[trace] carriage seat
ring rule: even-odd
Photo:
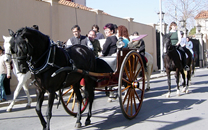
[[[102,57],[96,58],[97,67],[96,70],[97,73],[106,73],[115,72],[117,65],[117,56],[104,56],[106,57]]]

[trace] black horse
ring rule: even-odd
[[[83,77],[85,80],[85,89],[88,93],[89,106],[89,110],[85,125],[89,125],[91,122],[90,118],[92,114],[91,113],[92,105],[94,97],[94,88],[97,82],[87,74],[87,71],[91,71],[94,72],[96,68],[96,64],[95,57],[92,51],[85,46],[81,45],[75,45],[65,50],[62,48],[57,47],[57,45],[52,42],[48,36],[38,31],[31,28],[26,27],[20,29],[15,33],[9,29],[9,32],[12,37],[10,42],[11,46],[11,52],[16,54],[18,62],[19,70],[20,72],[25,73],[28,67],[32,73],[34,73],[36,81],[39,85],[37,95],[37,100],[36,111],[38,115],[44,130],[50,130],[50,120],[52,116],[52,108],[56,94],[55,93],[56,91],[68,86],[73,85],[74,93],[75,91],[78,101],[78,106],[77,119],[75,127],[81,127],[81,110],[82,96],[80,90],[80,82]],[[47,123],[42,114],[41,109],[44,98],[45,92],[48,92],[49,97],[48,98],[48,108],[46,113]],[[86,73],[78,73],[76,68],[82,69]],[[56,71],[60,72],[54,77],[51,75]]]
[[[191,75],[191,70],[187,71],[187,83],[186,80],[183,67],[180,56],[177,50],[175,45],[174,47],[171,43],[170,38],[171,34],[168,34],[163,36],[163,42],[165,46],[166,44],[166,53],[164,55],[163,59],[164,63],[164,67],[165,67],[168,79],[168,87],[169,91],[166,96],[166,97],[170,97],[171,89],[171,84],[170,73],[171,71],[175,71],[176,72],[175,75],[177,87],[177,92],[178,96],[180,95],[179,86],[179,76],[181,72],[183,80],[182,86],[183,84],[183,92],[188,92],[189,82]],[[188,56],[188,58],[186,58],[186,63],[189,67],[190,68],[192,61],[192,56],[191,52],[187,49],[184,49],[186,53]]]

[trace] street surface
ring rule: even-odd
[[[151,88],[150,91],[146,92],[143,104],[141,109],[137,117],[131,120],[126,119],[123,115],[120,108],[119,104],[119,100],[117,99],[112,102],[107,102],[107,98],[103,92],[96,92],[93,106],[92,111],[92,119],[91,117],[92,124],[88,126],[84,126],[85,121],[87,114],[86,115],[87,110],[83,113],[82,120],[82,129],[91,130],[99,130],[97,129],[105,130],[109,129],[114,130],[119,130],[123,129],[128,130],[168,130],[172,129],[179,130],[208,130],[208,100],[207,102],[208,94],[208,68],[196,69],[195,75],[192,79],[190,87],[190,93],[188,94],[181,93],[181,96],[176,96],[176,85],[175,81],[174,76],[171,77],[172,89],[172,93],[169,99],[162,95],[168,91],[167,82],[167,77],[156,78],[151,80],[150,84]],[[6,112],[6,107],[0,107],[0,130],[42,130],[42,126],[36,113],[35,108],[36,103],[34,101],[32,104],[32,108],[28,109],[25,109],[26,104],[19,104],[15,105],[12,112]],[[73,130],[75,124],[76,118],[67,114],[61,104],[57,110],[57,99],[55,102],[53,109],[53,115],[51,121],[51,130]],[[47,107],[47,101],[45,101],[42,110],[43,114],[45,115]]]

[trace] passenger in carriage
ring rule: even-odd
[[[30,28],[36,29],[34,30],[39,30],[39,29],[38,25],[34,25]]]
[[[96,38],[94,39],[105,39],[104,35],[103,34],[99,32],[99,26],[95,24],[92,26],[92,31],[93,29],[96,33]]]
[[[180,31],[177,30],[177,24],[174,22],[172,22],[169,27],[169,33],[170,33],[172,34],[170,38],[171,42],[171,43],[173,46],[177,46],[176,47],[180,52],[182,60],[182,64],[184,68],[184,70],[189,71],[187,70],[191,70],[190,69],[188,65],[186,65],[186,57],[184,49],[182,48],[180,44],[181,42],[181,35]]]
[[[118,25],[117,33],[118,34],[116,34],[118,39],[121,38],[122,38],[122,42],[123,41],[125,45],[124,44],[124,48],[127,48],[128,46],[128,44],[130,40],[128,30],[125,26],[121,25],[119,27]]]
[[[139,36],[139,33],[137,31],[133,33],[133,36]]]
[[[81,30],[79,26],[78,25],[74,25],[71,29],[73,33],[74,36],[72,38],[68,39],[68,41],[66,43],[66,47],[68,47],[72,45],[79,44],[81,44],[81,41],[87,37],[82,35],[81,34]]]
[[[118,40],[116,36],[115,35],[115,31],[114,24],[110,23],[106,24],[104,27],[104,31],[106,36],[106,40],[104,44],[103,45],[102,55],[105,56],[110,56],[115,53],[117,52],[117,48],[116,43]]]
[[[114,23],[115,34],[116,36],[117,32],[118,26],[115,24]]]
[[[98,52],[101,52],[101,49],[99,41],[96,39],[95,40],[96,36],[96,31],[92,30],[90,30],[88,34],[88,38],[87,36],[84,40],[81,41],[81,45],[84,45],[89,47],[90,48],[88,45],[91,44],[93,45],[93,49],[92,49],[96,57],[100,56],[98,54]]]

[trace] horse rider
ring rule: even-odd
[[[180,42],[181,44],[181,35],[180,31],[177,30],[177,24],[174,22],[172,22],[169,27],[169,33],[170,33],[172,34],[170,38],[171,42],[171,43],[174,47],[175,45],[178,51],[179,51],[181,55],[182,63],[184,70],[189,71],[187,70],[191,70],[190,69],[188,65],[186,65],[186,55],[184,50],[182,46],[181,48]]]
[[[194,55],[193,46],[192,40],[191,42],[189,37],[187,37],[186,39],[187,41],[186,46],[187,50],[188,48],[189,50],[192,54],[192,59],[194,59]]]
[[[74,36],[72,38],[68,39],[68,41],[66,43],[66,48],[72,45],[79,44],[81,44],[81,41],[87,37],[82,35],[81,34],[81,30],[79,26],[78,25],[74,25],[71,29],[72,32]]]

